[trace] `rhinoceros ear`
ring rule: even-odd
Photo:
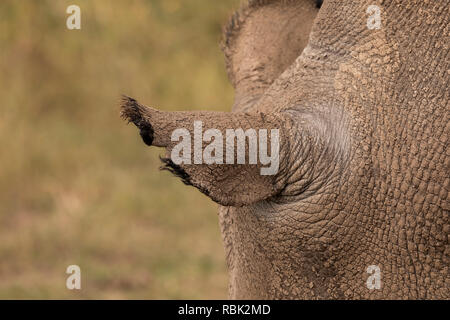
[[[121,114],[123,119],[136,125],[144,142],[150,146],[166,147],[166,158],[161,158],[163,165],[161,169],[169,171],[181,179],[184,183],[195,187],[219,204],[226,206],[243,206],[278,196],[285,188],[288,177],[287,173],[292,167],[289,147],[299,143],[298,135],[293,134],[296,125],[288,115],[238,112],[210,112],[206,111],[184,112],[165,112],[139,104],[135,99],[124,96],[121,105]],[[302,135],[308,140],[312,138],[305,131]],[[304,163],[296,155],[295,160]]]
[[[222,49],[225,55],[227,70],[230,79],[235,89],[236,93],[234,110],[245,110],[252,105],[282,72],[293,63],[307,45],[311,28],[322,1],[312,0],[251,0],[233,15],[224,31],[224,38],[222,42]]]

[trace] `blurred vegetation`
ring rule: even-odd
[[[240,0],[215,1],[207,0],[64,1],[2,0],[0,6],[0,141],[2,148],[0,168],[0,298],[100,298],[159,298],[227,298],[227,275],[215,204],[193,188],[189,188],[166,172],[160,172],[158,155],[164,151],[145,147],[134,127],[125,124],[119,117],[118,102],[122,93],[132,96],[149,105],[168,110],[194,109],[229,110],[232,103],[232,89],[228,82],[220,49],[221,29]],[[65,288],[67,265],[80,265],[82,275],[82,289],[71,291]],[[66,7],[72,4],[81,6],[82,30],[67,30],[66,25]]]

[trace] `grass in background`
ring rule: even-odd
[[[147,147],[141,142],[137,130],[119,119],[118,102],[122,93],[135,97],[145,104],[167,110],[229,110],[232,103],[232,89],[227,81],[222,55],[219,48],[221,28],[239,1],[183,0],[87,1],[27,1],[1,0],[0,5],[0,142],[2,147],[0,165],[0,298],[194,298],[227,298],[227,276],[215,204],[196,190],[185,186],[166,172],[160,172],[158,156],[163,151]],[[81,7],[82,30],[66,30],[66,7],[74,3]],[[67,265],[76,264],[81,267],[82,289],[71,291],[65,287]]]

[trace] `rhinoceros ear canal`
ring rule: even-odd
[[[247,4],[242,7],[233,15],[225,29],[222,44],[229,79],[236,90],[236,97],[234,110],[246,110],[257,101],[264,92],[296,59],[307,45],[311,28],[318,11],[315,0],[249,0]]]
[[[317,8],[321,8],[322,4],[323,4],[323,0],[316,0],[316,6]]]

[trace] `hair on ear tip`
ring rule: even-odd
[[[191,179],[190,177],[181,166],[178,165],[173,162],[170,158],[166,158],[160,157],[160,161],[164,164],[160,167],[160,170],[167,171],[171,172],[175,176],[180,178],[184,184],[188,185],[192,185]]]
[[[163,164],[160,168],[160,170],[165,171],[163,170],[168,171],[170,172],[177,177],[180,178],[185,185],[196,187],[198,190],[207,196],[211,197],[213,201],[219,202],[218,201],[214,195],[213,197],[207,189],[197,184],[193,184],[191,177],[181,166],[176,164],[169,158],[165,158],[160,156],[160,160]]]

